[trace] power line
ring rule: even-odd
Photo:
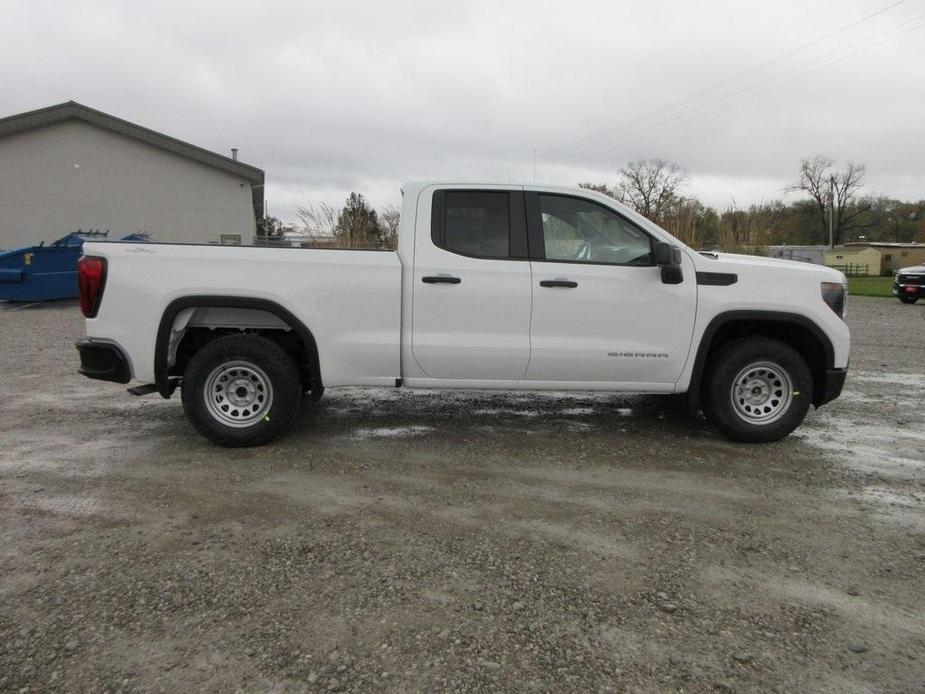
[[[920,15],[898,24],[883,32],[876,33],[850,44],[798,65],[784,72],[751,84],[712,101],[693,107],[694,111],[708,107],[752,90],[811,65],[870,41],[875,40],[920,19],[925,15]],[[555,156],[541,157],[538,161],[549,163],[576,155],[590,148],[593,144],[589,143],[578,149]],[[642,130],[652,127],[641,122],[629,128],[623,128],[621,132],[616,132],[606,137],[598,137],[597,140],[606,142],[614,136],[632,131],[643,125]],[[665,112],[653,112],[648,121],[657,116],[666,116]],[[669,110],[667,121],[673,119]],[[597,146],[599,142],[595,142],[592,146]]]
[[[756,66],[713,84],[685,97],[584,139],[552,151],[546,155],[536,157],[540,163],[553,161],[571,156],[572,150],[576,153],[601,140],[605,140],[632,129],[648,120],[669,113],[683,105],[694,102],[709,94],[752,75],[844,32],[877,16],[890,11],[907,1],[900,0],[891,4],[798,47],[786,51]]]
[[[859,54],[895,40],[905,34],[916,30],[925,27],[925,20],[920,22],[893,36],[887,38],[843,56],[837,58],[826,63],[805,71],[779,83],[758,92],[751,94],[728,105],[729,106],[735,106],[744,102],[751,98],[777,89],[787,84]],[[697,114],[692,118],[680,121],[676,124],[682,124],[693,121],[708,115],[719,109],[714,109],[705,113]],[[920,19],[925,18],[923,14]]]
[[[751,98],[774,90],[794,81],[864,52],[898,39],[901,36],[925,26],[925,13],[909,21],[920,20],[916,24],[892,36],[886,37],[881,40],[823,64],[802,72],[792,77],[753,94],[748,95],[728,105],[732,106],[737,105]],[[714,109],[705,113],[699,114],[689,120],[695,120],[719,109]],[[778,78],[790,73],[789,72],[778,76]],[[802,67],[813,64],[809,63]]]
[[[559,151],[563,151],[584,143],[594,141],[616,130],[621,130],[626,126],[676,108],[682,105],[699,99],[704,96],[763,70],[844,32],[877,16],[885,13],[906,2],[906,0],[899,1],[841,27],[831,32],[800,46],[780,54],[760,64],[724,80],[715,83],[687,96],[654,110],[596,134],[585,139],[551,152],[545,156],[540,157],[540,162],[556,155]]]
[[[905,34],[925,26],[925,13],[900,24],[881,34],[871,36],[848,46],[797,66],[787,71],[753,84],[743,89],[697,107],[690,112],[682,113],[651,123],[632,133],[624,140],[615,145],[606,146],[602,149],[598,148],[597,152],[612,152],[635,142],[638,134],[660,126],[671,126],[691,122],[721,109],[708,107],[722,104],[719,108],[724,108],[742,103],[749,99],[772,90],[883,44],[894,40]],[[869,45],[808,70],[804,69],[820,61],[892,33],[904,26],[914,22],[919,22],[900,32]],[[791,77],[760,91],[753,90],[776,81],[795,72],[799,73]],[[722,103],[742,94],[746,96],[729,104]],[[581,152],[575,152],[572,156]]]
[[[619,125],[592,136],[586,139],[560,149],[565,150],[582,143],[596,139],[614,130],[621,129],[626,125],[636,121],[643,120],[650,116],[660,114],[689,102],[698,100],[699,98],[754,74],[823,42],[879,15],[885,13],[906,2],[906,0],[899,1],[841,27],[834,31],[807,43],[778,55],[763,63],[707,87],[676,101]],[[545,157],[540,157],[541,161],[556,154],[558,150],[554,150]]]

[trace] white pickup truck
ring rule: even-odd
[[[259,444],[272,440],[291,424],[304,396],[314,402],[331,386],[367,386],[454,389],[581,390],[645,393],[688,393],[693,411],[702,410],[721,432],[738,441],[761,442],[782,439],[801,423],[811,403],[817,407],[840,395],[848,367],[849,331],[843,319],[847,283],[840,272],[810,264],[729,254],[698,253],[612,198],[583,189],[489,184],[417,183],[404,185],[398,252],[87,242],[79,266],[80,299],[88,336],[77,343],[84,376],[123,383],[138,381],[133,394],[156,392],[167,399],[180,386],[184,409],[199,433],[227,447]]]

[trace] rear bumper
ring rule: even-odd
[[[125,384],[131,380],[131,371],[128,360],[119,346],[113,343],[96,341],[87,338],[77,341],[76,346],[80,356],[81,364],[78,372],[91,379],[108,381]]]
[[[847,368],[830,368],[825,370],[823,382],[819,401],[815,405],[819,407],[839,397],[842,391],[846,378],[848,369]]]

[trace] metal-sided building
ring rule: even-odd
[[[822,265],[825,263],[825,255],[829,248],[827,245],[771,245],[767,247],[769,257],[799,261]]]
[[[155,242],[224,243],[249,243],[256,231],[256,219],[263,213],[264,171],[252,166],[87,107],[73,101],[0,119],[0,249],[49,242],[77,229],[108,229],[114,239],[135,232],[147,232]]]
[[[868,246],[838,246],[825,252],[825,265],[839,270],[850,276],[880,276],[882,272],[882,256],[879,250]]]
[[[882,257],[882,263],[881,268],[882,274],[891,274],[901,268],[925,264],[925,244],[912,242],[901,243],[897,242],[853,242],[846,244],[846,248],[853,249],[866,247],[878,251]]]

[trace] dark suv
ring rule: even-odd
[[[916,302],[920,296],[925,295],[925,265],[912,267],[902,268],[897,271],[895,275],[893,287],[893,292],[902,302],[911,304]]]

